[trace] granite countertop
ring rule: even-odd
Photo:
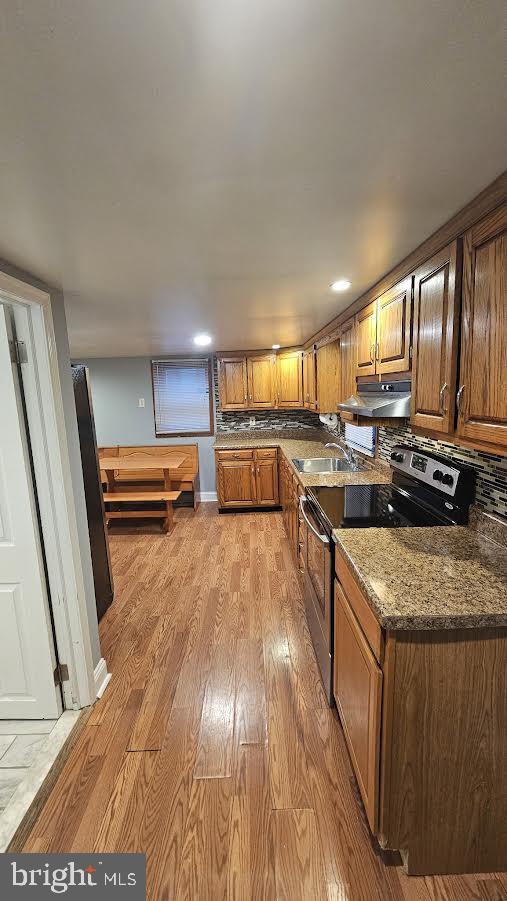
[[[323,473],[299,473],[292,462],[293,458],[330,457],[340,456],[341,452],[336,448],[325,448],[325,442],[333,440],[332,435],[311,430],[287,430],[270,433],[266,431],[225,433],[217,436],[214,446],[215,450],[226,450],[271,447],[279,447],[290,464],[302,487],[329,486],[338,486],[350,484],[367,484],[388,483],[392,480],[389,465],[371,461],[367,458],[361,458],[361,464],[366,467],[362,472]]]
[[[388,629],[413,630],[471,628],[507,626],[507,549],[470,528],[454,526],[437,526],[429,528],[380,528],[335,530],[332,537],[381,625]]]

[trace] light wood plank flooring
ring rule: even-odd
[[[219,516],[214,505],[206,504],[197,511],[178,510],[171,535],[131,533],[111,536],[116,599],[101,624],[102,649],[114,676],[103,698],[97,703],[25,845],[25,851],[141,851],[147,853],[148,897],[153,901],[220,899],[367,901],[459,901],[506,898],[507,883],[495,875],[435,878],[407,878],[396,857],[384,855],[370,837],[337,715],[326,706],[307,627],[301,596],[280,513],[257,513]]]

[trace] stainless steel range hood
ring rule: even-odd
[[[392,382],[368,383],[358,385],[358,392],[347,399],[342,403],[338,404],[338,410],[358,416],[377,419],[382,418],[408,418],[410,414],[411,382],[406,380]]]

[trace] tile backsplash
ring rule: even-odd
[[[415,436],[407,425],[396,428],[379,427],[378,446],[378,452],[380,457],[388,462],[393,445],[397,443],[403,443],[415,448],[423,449],[447,458],[452,461],[472,466],[477,471],[476,494],[476,503],[490,512],[507,516],[507,458],[485,453],[424,437]]]

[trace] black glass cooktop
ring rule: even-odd
[[[450,524],[448,520],[422,505],[391,484],[378,484],[374,485],[352,485],[333,487],[312,487],[307,489],[307,495],[310,502],[316,503],[321,519],[323,514],[330,528],[386,527],[390,528],[441,525]]]

